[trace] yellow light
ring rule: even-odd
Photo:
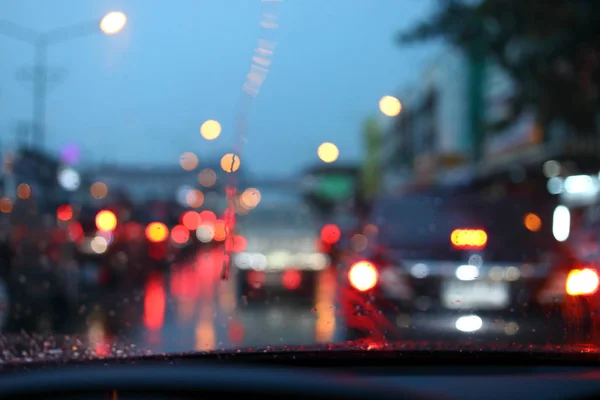
[[[239,156],[235,155],[232,153],[228,153],[223,156],[221,160],[221,167],[224,171],[229,173],[234,172],[238,170],[240,166],[240,160]]]
[[[195,169],[197,167],[198,163],[198,159],[196,155],[194,153],[190,152],[184,152],[180,157],[180,162],[179,160],[180,165],[183,169],[187,171],[191,171]]]
[[[112,231],[116,228],[117,224],[117,220],[116,216],[112,211],[106,210],[102,210],[97,214],[95,222],[98,230],[105,231]]]
[[[206,120],[201,126],[200,131],[203,138],[207,140],[213,140],[220,136],[222,128],[219,122],[215,120]]]
[[[365,261],[361,261],[354,264],[351,268],[349,272],[349,279],[352,286],[356,289],[360,291],[366,291],[372,289],[377,284],[378,280],[378,272],[374,265],[369,262]]]
[[[385,96],[380,99],[379,104],[379,108],[381,112],[385,115],[389,117],[393,117],[398,115],[401,111],[402,107],[400,101],[396,98],[392,96]]]
[[[103,17],[100,23],[100,29],[106,34],[113,34],[117,33],[122,30],[126,23],[127,17],[121,12],[110,12]]]
[[[326,142],[320,145],[317,152],[319,158],[323,161],[327,163],[331,163],[337,160],[339,156],[339,151],[336,145],[332,143]]]
[[[90,186],[90,193],[94,198],[98,199],[102,199],[106,197],[108,192],[108,189],[106,184],[102,182],[96,182]]]
[[[600,280],[596,271],[588,268],[580,270],[578,269],[571,270],[567,278],[566,285],[566,293],[572,296],[585,295],[593,294],[597,291],[600,284]]]
[[[168,237],[169,231],[167,227],[164,223],[156,222],[152,222],[147,226],[146,231],[146,236],[149,241],[157,243],[165,241]]]

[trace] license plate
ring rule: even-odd
[[[441,297],[442,305],[447,308],[454,309],[474,308],[475,309],[501,309],[507,307],[509,303],[509,288],[507,282],[477,281],[464,282],[464,281],[451,280],[443,283]]]

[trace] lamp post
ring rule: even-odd
[[[111,35],[117,33],[125,26],[127,19],[122,12],[110,12],[99,21],[91,21],[54,29],[50,31],[41,33],[5,20],[0,20],[0,34],[10,37],[33,46],[34,50],[34,64],[32,78],[33,85],[32,96],[32,130],[35,143],[43,150],[45,138],[46,100],[48,77],[47,54],[49,47],[55,44],[102,32]]]

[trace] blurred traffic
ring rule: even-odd
[[[459,343],[600,346],[600,241],[600,176],[598,118],[591,130],[549,119],[548,104],[524,105],[516,87],[525,84],[502,68],[491,48],[465,51],[458,43],[448,47],[404,90],[373,85],[360,130],[360,157],[346,156],[348,129],[327,128],[327,139],[311,140],[292,130],[289,116],[285,130],[264,116],[290,143],[259,141],[263,154],[253,159],[241,150],[252,140],[251,112],[278,53],[279,2],[260,3],[260,31],[251,51],[250,68],[237,91],[239,104],[227,97],[225,115],[236,114],[231,122],[211,116],[198,120],[191,135],[187,126],[160,136],[169,139],[151,148],[169,162],[142,162],[137,153],[137,138],[127,161],[117,162],[112,141],[99,158],[96,143],[82,134],[81,139],[46,147],[45,139],[55,119],[46,120],[47,86],[53,75],[45,55],[50,45],[95,33],[117,37],[127,32],[131,19],[123,12],[111,12],[83,30],[61,29],[39,34],[0,21],[0,33],[34,46],[34,73],[23,74],[33,83],[32,120],[17,125],[15,144],[3,146],[0,204],[0,326],[6,358],[19,356],[9,343],[23,337],[77,337],[68,350],[72,356],[85,346],[95,356],[111,355],[117,342],[147,352],[205,351],[226,348],[324,344],[350,341],[382,346],[389,342],[446,341]],[[283,149],[303,160],[283,169],[285,154],[276,162],[268,157]],[[179,105],[166,119],[186,121],[185,109],[203,108],[212,99],[201,106]],[[348,109],[353,118],[334,115],[327,126],[349,121],[356,129],[356,107]],[[255,173],[253,162],[274,174]],[[124,136],[131,122],[111,133]],[[216,148],[227,134],[233,143]]]

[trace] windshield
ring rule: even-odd
[[[540,345],[558,352],[570,345],[600,346],[600,302],[600,160],[599,91],[600,51],[597,0],[547,2],[482,0],[348,1],[245,0],[102,2],[22,0],[0,3],[0,363],[50,358],[67,359],[222,350],[289,349],[392,345],[414,350],[413,344],[458,348],[473,342],[480,350],[504,343],[525,350]]]

